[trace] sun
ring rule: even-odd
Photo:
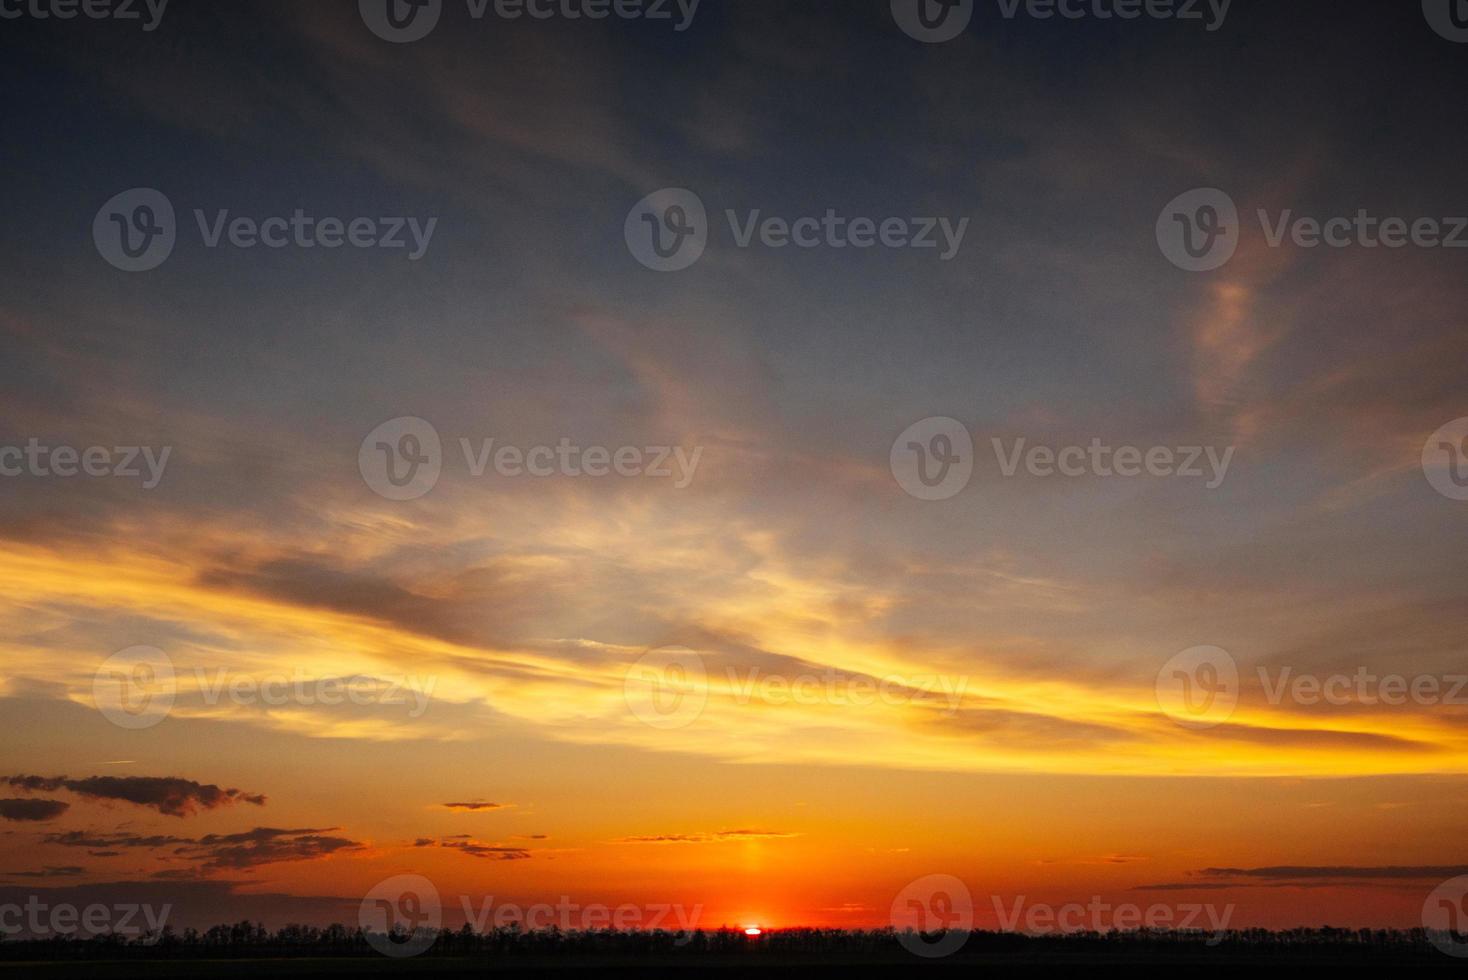
[[[748,925],[743,930],[745,935],[749,937],[758,937],[763,934],[763,930],[757,925]]]

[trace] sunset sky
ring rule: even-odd
[[[1225,23],[1008,20],[982,1],[961,39],[924,45],[897,28],[886,0],[796,3],[704,0],[687,31],[654,21],[474,20],[453,0],[426,40],[391,45],[367,30],[354,2],[172,3],[157,29],[91,21],[0,21],[5,128],[0,255],[0,447],[169,447],[161,478],[0,476],[0,899],[39,894],[173,902],[176,923],[355,921],[362,896],[391,875],[426,875],[456,923],[460,900],[698,906],[700,924],[887,926],[894,897],[924,875],[955,875],[974,893],[977,926],[995,928],[998,900],[1233,904],[1232,925],[1418,925],[1427,892],[1468,869],[1468,686],[1450,703],[1315,703],[1269,695],[1280,675],[1456,678],[1467,673],[1468,504],[1434,491],[1421,462],[1430,435],[1468,412],[1468,251],[1270,246],[1255,215],[1465,215],[1463,82],[1468,49],[1435,35],[1416,4],[1234,3]],[[737,247],[724,212],[969,219],[961,250]],[[193,213],[438,219],[426,250],[206,247]],[[1226,478],[1002,475],[990,442],[1232,449]],[[460,447],[668,447],[697,462],[688,477],[475,474]],[[711,240],[698,263],[672,274],[645,269],[623,239],[630,208],[660,188],[689,188],[707,205]],[[1237,255],[1212,273],[1183,272],[1158,249],[1158,213],[1191,188],[1223,188],[1243,216]],[[160,190],[177,210],[177,247],[158,269],[129,274],[99,256],[92,224],[106,201],[134,187]],[[893,440],[930,417],[958,419],[975,443],[973,480],[949,500],[917,500],[893,478]],[[388,500],[363,477],[358,450],[382,423],[426,419],[442,439],[442,475],[423,497]],[[1158,673],[1180,652],[1225,649],[1241,672],[1236,711],[1212,727],[1180,724],[1158,705]],[[161,650],[176,672],[172,710],[151,727],[122,728],[96,704],[98,670],[135,646]],[[671,649],[706,667],[703,709],[679,728],[648,723],[635,696],[640,657]],[[227,693],[233,682],[351,677],[403,686],[403,703],[268,704]],[[752,697],[739,679],[821,679],[815,698]],[[887,680],[892,697],[852,704],[858,682]]]

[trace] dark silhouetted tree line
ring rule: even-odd
[[[411,940],[424,949],[418,956],[452,958],[543,956],[625,957],[666,959],[718,957],[916,960],[903,949],[903,935],[895,931],[804,928],[769,931],[756,938],[730,928],[689,932],[597,930],[593,931],[525,930],[511,926],[480,933],[469,927],[412,933],[372,934],[338,924],[322,927],[292,924],[271,932],[263,924],[246,921],[199,930],[191,928],[129,937],[110,935],[0,941],[0,960],[131,960],[326,957],[378,957],[385,941],[401,947]],[[1348,929],[1325,927],[1282,930],[1243,929],[1221,932],[1148,930],[1076,933],[1036,936],[1013,933],[973,931],[953,958],[992,955],[1078,956],[1120,954],[1138,957],[1180,955],[1227,959],[1240,955],[1334,954],[1365,959],[1442,958],[1425,930]]]

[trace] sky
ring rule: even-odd
[[[171,3],[157,23],[21,16],[0,23],[5,123],[0,330],[0,536],[0,899],[166,903],[180,926],[238,919],[355,923],[364,895],[403,874],[430,880],[450,922],[484,901],[685,910],[701,924],[885,926],[932,874],[962,881],[981,928],[1017,902],[1228,907],[1232,925],[1417,926],[1431,890],[1468,872],[1461,817],[1468,795],[1465,503],[1451,491],[1467,413],[1464,253],[1424,244],[1307,246],[1281,229],[1297,218],[1451,219],[1468,211],[1462,188],[1464,46],[1437,29],[1416,5],[1233,2],[1223,20],[1043,18],[981,1],[958,36],[930,44],[907,34],[885,0],[799,4],[702,0],[690,19],[506,18],[449,0],[427,37],[390,42],[352,2]],[[1194,272],[1168,243],[1176,200],[1198,188],[1226,196],[1226,263]],[[168,218],[171,209],[169,254],[139,272],[105,240]],[[638,229],[677,234],[682,216],[697,225],[686,267],[663,272]],[[805,247],[760,222],[833,216]],[[326,219],[401,243],[322,245]],[[917,480],[958,446],[958,474],[936,489]],[[1125,476],[1120,446],[1172,463]],[[904,246],[852,241],[899,218]],[[1027,455],[1034,446],[1071,460],[1074,476]]]

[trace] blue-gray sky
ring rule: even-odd
[[[1436,491],[1422,460],[1438,429],[1468,414],[1465,250],[1269,243],[1279,217],[1449,219],[1468,213],[1463,187],[1465,47],[1437,33],[1416,5],[1234,2],[1216,31],[1197,21],[1040,19],[980,1],[960,38],[923,44],[900,30],[886,1],[782,3],[703,0],[686,31],[652,20],[478,19],[452,0],[427,38],[398,45],[373,35],[353,2],[216,4],[173,0],[161,22],[1,20],[6,221],[0,227],[0,446],[169,448],[158,482],[23,472],[0,481],[2,714],[34,733],[0,750],[7,773],[171,777],[267,795],[268,818],[229,802],[189,813],[184,851],[99,847],[84,884],[181,870],[204,881],[212,915],[222,894],[359,895],[394,870],[427,870],[460,887],[706,900],[719,916],[880,923],[892,893],[934,866],[1010,888],[1126,889],[1212,869],[1454,865],[1439,834],[1464,794],[1463,705],[1278,702],[1264,677],[1387,674],[1444,679],[1464,671],[1465,502]],[[375,707],[210,703],[194,670],[433,678],[432,707],[416,718]],[[196,218],[289,216],[299,208],[314,218],[435,220],[423,249],[209,246]],[[958,249],[740,246],[726,215],[966,221]],[[994,440],[1006,446],[1210,447],[1228,467],[1210,477],[1003,474]],[[78,866],[59,833],[179,825],[166,809],[61,789],[40,834],[18,817],[0,847],[14,871]],[[475,474],[459,443],[666,449],[688,477]],[[122,731],[95,710],[93,675],[119,649],[159,648],[180,674],[175,710],[156,728]],[[646,269],[623,236],[629,210],[663,188],[691,190],[708,210],[706,252],[682,272]],[[709,671],[704,714],[671,733],[628,711],[627,670],[646,649],[694,650]],[[177,212],[175,249],[156,269],[123,272],[98,251],[92,224],[115,194],[154,188]],[[892,471],[898,435],[932,417],[957,419],[974,442],[973,479],[948,500],[917,500]],[[1241,673],[1232,717],[1200,733],[1159,709],[1159,670],[1199,646],[1226,649]],[[1197,187],[1221,190],[1239,212],[1233,259],[1206,273],[1180,269],[1156,235],[1167,204]],[[442,441],[441,475],[426,496],[392,501],[358,464],[368,433],[404,416],[427,421]],[[895,705],[750,703],[726,678],[895,677],[931,690]],[[1425,891],[1331,887],[1333,921],[1411,923]],[[444,801],[509,800],[472,830],[477,845],[528,854],[490,869],[453,841],[467,819]],[[202,834],[246,834],[266,823],[242,862],[225,866]],[[1258,784],[1280,794],[1273,838],[1248,829]],[[1295,925],[1297,904],[1251,897],[1250,922]],[[662,837],[683,838],[697,857],[658,850],[648,873],[626,851]],[[994,815],[984,827],[933,815],[958,800]],[[254,758],[260,744],[302,762],[289,773]],[[1189,813],[1189,826],[1154,826],[1152,810]],[[1105,809],[1079,845],[1075,812]]]

